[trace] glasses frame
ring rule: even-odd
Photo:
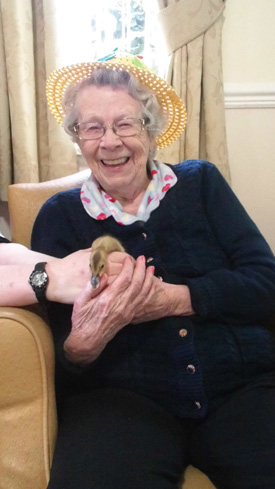
[[[133,137],[139,135],[145,128],[145,119],[141,118],[132,118],[128,118],[122,119],[117,122],[118,123],[108,124],[109,125],[102,124],[103,134],[97,137],[93,138],[85,138],[81,137],[78,133],[78,129],[81,124],[84,124],[90,122],[88,121],[84,121],[80,123],[75,124],[73,127],[74,132],[75,132],[78,139],[83,140],[96,140],[101,139],[109,128],[112,129],[113,133],[120,138],[131,137]],[[117,130],[115,126],[120,122],[129,120],[130,119],[135,121],[139,121],[141,124],[140,131],[133,135],[126,136],[117,134]]]

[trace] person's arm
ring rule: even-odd
[[[138,310],[132,322],[137,323],[156,319],[166,316],[186,316],[195,314],[203,319],[209,317],[232,323],[244,323],[264,319],[275,312],[275,262],[274,257],[267,243],[227,183],[214,165],[204,162],[201,167],[200,173],[198,173],[202,213],[209,223],[209,233],[211,228],[219,245],[227,257],[228,267],[224,268],[213,269],[204,275],[186,280],[186,285],[176,285],[158,282],[156,293],[151,297],[151,301]]]
[[[40,261],[47,261],[54,258],[51,256],[35,252],[20,244],[9,242],[11,243],[0,243],[0,266],[17,265],[21,265],[34,264]],[[2,272],[1,277],[2,279]]]
[[[70,255],[62,259],[57,259],[45,254],[32,251],[21,245],[13,243],[0,243],[0,306],[21,306],[33,304],[38,302],[32,288],[29,283],[28,279],[37,262],[47,262],[46,269],[49,279],[46,291],[46,298],[50,301],[72,304],[77,295],[90,279],[89,261],[90,249],[81,250]]]
[[[201,204],[207,220],[217,241],[227,257],[228,267],[210,271],[203,276],[187,280],[187,284],[190,290],[192,305],[197,314],[203,318],[211,317],[230,323],[242,323],[260,320],[273,313],[275,309],[275,263],[274,256],[265,240],[229,186],[215,166],[210,164],[205,164],[201,176]]]
[[[40,253],[33,252],[26,247],[22,245],[14,243],[0,243],[0,306],[21,306],[33,304],[37,302],[36,297],[32,288],[28,282],[28,279],[34,267],[37,262],[46,262],[54,258]]]

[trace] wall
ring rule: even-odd
[[[275,252],[275,58],[274,54],[275,38],[275,0],[227,0],[226,4],[223,34],[223,65],[225,92],[226,115],[229,161],[231,172],[233,189]]]

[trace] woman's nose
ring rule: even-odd
[[[101,137],[100,142],[100,146],[102,147],[109,148],[113,148],[122,145],[122,141],[120,137],[116,135],[112,128],[111,127],[107,127],[103,136]]]

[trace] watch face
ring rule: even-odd
[[[46,272],[38,272],[34,274],[32,278],[32,284],[35,286],[40,287],[46,284],[47,282],[47,276]]]

